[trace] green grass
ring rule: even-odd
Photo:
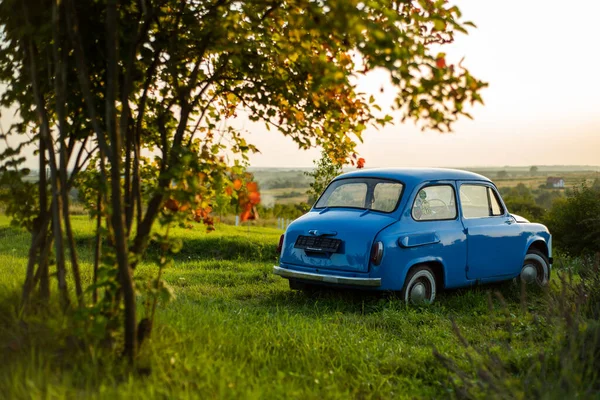
[[[271,269],[276,260],[275,247],[281,231],[267,228],[218,226],[216,232],[206,234],[201,226],[193,230],[175,229],[173,234],[184,239],[184,248],[164,277],[173,288],[177,299],[158,308],[157,321],[151,340],[145,343],[138,363],[142,372],[130,372],[108,352],[86,346],[75,338],[69,320],[56,313],[50,316],[30,317],[19,323],[17,305],[26,262],[29,234],[9,227],[5,217],[0,222],[0,357],[0,398],[191,398],[445,398],[452,395],[449,374],[433,356],[433,348],[469,367],[464,351],[452,329],[453,318],[466,339],[476,346],[500,348],[506,335],[500,324],[511,323],[515,334],[512,340],[511,362],[521,366],[552,338],[552,329],[522,312],[519,291],[512,283],[441,293],[432,306],[418,308],[405,306],[393,295],[340,291],[323,291],[313,295],[290,291],[286,281],[272,274]],[[93,223],[85,217],[73,217],[85,283],[91,280],[92,235]],[[136,269],[136,278],[141,281],[153,277],[158,267],[149,260]],[[494,311],[488,311],[488,293],[499,290],[506,299],[509,315],[505,317],[497,299],[493,297]],[[530,310],[543,307],[543,295],[531,295]],[[156,252],[151,248],[148,253],[150,260]],[[145,316],[141,305],[138,317]]]

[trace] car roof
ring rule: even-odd
[[[414,185],[426,181],[451,180],[457,180],[480,181],[491,182],[491,180],[481,175],[471,172],[457,169],[437,168],[374,168],[372,169],[363,169],[345,173],[337,177],[336,180],[339,179],[365,177],[391,179],[400,181],[408,185]]]

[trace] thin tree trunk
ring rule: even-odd
[[[126,127],[124,131],[120,130],[121,134],[125,132],[125,154],[124,177],[124,189],[125,211],[125,217],[126,231],[128,236],[132,226],[134,207],[135,203],[132,197],[131,172],[131,166],[132,159],[131,154],[132,140],[131,136],[132,130]],[[121,128],[127,124],[121,123]],[[123,116],[121,116],[121,122],[123,122]],[[122,110],[123,113],[126,110]]]
[[[69,212],[68,192],[63,188],[63,216],[68,244],[70,251],[70,259],[77,297],[79,306],[83,307],[84,303],[82,286],[78,261],[76,245],[72,229]]]
[[[40,249],[40,264],[34,278],[34,288],[38,281],[40,282],[40,297],[43,299],[49,299],[50,291],[49,293],[48,268],[48,258],[50,254],[50,250],[53,244],[52,235],[47,234],[43,240],[45,244]],[[46,281],[45,285],[42,283],[45,276]],[[48,293],[43,293],[45,289]]]
[[[43,248],[42,234],[45,238],[47,227],[46,223],[47,219],[45,213],[47,209],[46,173],[45,148],[44,141],[40,134],[39,141],[39,175],[38,188],[40,203],[39,213],[34,222],[31,235],[31,241],[28,258],[28,263],[26,271],[26,278],[23,286],[22,299],[22,307],[27,306],[32,292],[34,288],[34,275],[35,265],[39,260],[40,248]]]
[[[36,262],[38,262],[38,255],[43,247],[44,240],[43,239],[47,234],[48,222],[48,218],[36,221],[37,226],[32,233],[31,242],[28,257],[28,263],[26,271],[26,279],[23,286],[22,301],[22,306],[26,307],[29,302],[31,294],[35,286],[34,271]]]
[[[140,134],[136,129],[134,141],[134,159],[133,172],[132,195],[135,204],[136,226],[138,230],[142,219],[143,212],[142,208],[141,187],[141,181],[139,165],[140,163],[140,153],[141,141]]]
[[[77,252],[70,222],[68,190],[67,187],[67,166],[68,162],[66,145],[67,129],[65,103],[66,75],[66,48],[60,47],[62,43],[60,29],[62,20],[61,15],[63,11],[64,7],[55,0],[53,4],[53,53],[55,68],[55,81],[56,110],[58,126],[59,152],[60,168],[59,166],[60,186],[60,194],[62,198],[62,211],[67,239],[67,243],[70,249],[70,258],[72,271],[75,284],[76,294],[79,306],[83,307],[83,293],[77,257]]]
[[[130,362],[134,362],[137,350],[136,337],[136,306],[134,289],[128,259],[128,249],[126,243],[126,233],[121,193],[120,176],[121,170],[120,166],[121,160],[121,132],[117,131],[116,120],[116,107],[118,74],[117,69],[117,37],[118,21],[116,5],[116,0],[107,0],[106,30],[107,46],[107,78],[106,101],[106,120],[107,132],[110,139],[110,148],[112,152],[111,177],[111,201],[112,211],[111,222],[113,229],[116,255],[124,301],[125,327],[125,345],[124,352]]]
[[[98,270],[100,262],[101,252],[101,244],[102,246],[101,237],[102,213],[103,192],[99,187],[97,195],[97,210],[96,223],[95,246],[94,258],[93,275],[93,303],[96,304],[98,296],[98,291],[96,286],[97,282]],[[101,173],[103,173],[103,165],[101,167]],[[102,158],[101,159],[101,164],[103,164]]]
[[[47,212],[48,208],[47,201],[46,153],[45,142],[40,137],[39,150],[39,179],[38,186],[40,203],[39,210],[39,218],[46,221],[44,225],[43,234],[41,241],[38,262],[38,268],[41,272],[40,285],[40,298],[43,302],[47,302],[50,297],[50,286],[48,269],[49,263],[48,257],[43,258],[43,249],[47,246],[48,236],[47,227],[48,223]]]
[[[29,61],[29,66],[34,97],[36,104],[36,110],[40,124],[40,134],[45,143],[49,154],[48,158],[51,172],[52,201],[52,211],[53,229],[56,255],[58,286],[62,306],[65,310],[70,304],[67,290],[66,275],[64,256],[64,246],[62,238],[60,198],[60,185],[57,170],[56,159],[53,145],[53,141],[50,133],[49,122],[45,107],[44,100],[39,87],[36,62],[37,52],[31,39],[27,37],[25,46],[26,45]],[[27,7],[23,4],[26,21],[29,24]]]

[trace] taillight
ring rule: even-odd
[[[383,243],[380,241],[374,243],[371,252],[371,262],[375,265],[379,265],[383,256]]]
[[[278,246],[277,247],[277,253],[280,254],[281,254],[283,246],[284,238],[285,235],[283,233],[280,237]]]

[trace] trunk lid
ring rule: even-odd
[[[284,245],[280,262],[307,267],[358,272],[368,272],[372,244],[378,232],[396,221],[392,216],[366,210],[354,209],[340,209],[336,208],[310,212],[292,223],[286,231]]]

